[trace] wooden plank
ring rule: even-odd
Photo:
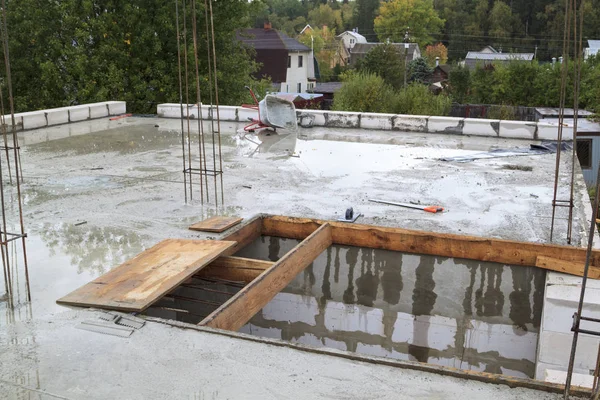
[[[561,260],[541,255],[537,257],[536,266],[549,270],[570,274],[574,275],[583,276],[585,264],[586,263]],[[600,279],[600,268],[591,265],[588,272],[588,277],[594,279]]]
[[[215,216],[199,222],[194,224],[189,227],[190,230],[210,232],[220,233],[240,223],[244,218],[234,217]]]
[[[210,327],[236,331],[245,324],[297,275],[316,259],[319,255],[331,245],[331,227],[325,223],[268,269],[220,307],[198,324]]]
[[[332,235],[332,240],[334,244],[391,250],[409,253],[423,254],[495,262],[508,265],[531,266],[535,267],[538,254],[561,260],[581,263],[585,262],[586,248],[513,241],[489,238],[439,233],[357,224],[348,224],[336,222],[327,222],[331,225]],[[279,216],[263,216],[263,235],[299,239],[303,239],[327,221]],[[594,250],[592,254],[592,265],[600,265],[600,251]],[[567,273],[582,276],[578,270],[574,270]]]
[[[198,240],[167,239],[146,250],[135,257],[57,301],[60,304],[101,308],[124,311],[142,311],[151,305],[216,258],[226,250],[235,246],[236,242],[228,241]]]
[[[238,257],[219,257],[209,265],[198,272],[195,276],[202,278],[216,278],[234,281],[239,281],[249,283],[255,279],[267,269],[274,265],[274,262]]]
[[[233,232],[220,239],[227,241],[234,241],[238,243],[223,253],[222,256],[229,256],[236,253],[259,238],[262,232],[262,216],[258,216],[237,228]]]

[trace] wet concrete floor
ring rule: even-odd
[[[24,302],[22,261],[15,250],[16,306],[12,311],[0,300],[0,328],[17,321],[47,317],[65,310],[54,301],[165,238],[196,238],[215,237],[188,231],[186,226],[215,214],[238,215],[247,218],[261,212],[330,219],[352,205],[366,215],[359,222],[440,232],[461,233],[517,240],[547,241],[554,156],[519,157],[513,160],[487,160],[457,165],[440,162],[436,158],[528,144],[514,140],[335,129],[302,130],[296,135],[251,135],[244,139],[235,133],[242,125],[223,123],[223,147],[226,205],[217,207],[194,200],[184,203],[179,120],[129,118],[121,121],[99,120],[22,133],[23,192],[33,303]],[[276,300],[285,303],[276,308],[266,307],[247,328],[262,335],[383,355],[528,376],[538,327],[542,276],[518,266],[501,269],[497,266],[408,255],[375,254],[352,248],[332,248],[302,274]],[[451,211],[440,216],[369,203],[370,197],[441,204]],[[508,345],[497,346],[479,332],[496,330],[502,339],[523,347],[523,367],[516,366]],[[266,241],[255,248],[256,256],[279,257],[294,241]],[[532,171],[505,169],[507,163],[532,167]],[[559,209],[558,230],[565,230],[566,222]],[[14,196],[9,211],[14,222]]]

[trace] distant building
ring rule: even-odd
[[[494,47],[490,46],[486,46],[479,51],[481,53],[494,54],[499,53]]]
[[[433,71],[432,76],[431,82],[433,83],[444,82],[448,80],[449,78],[449,74],[451,70],[451,65],[447,64],[442,64],[436,66]]]
[[[584,58],[586,59],[592,56],[598,55],[600,52],[600,40],[588,40],[588,45],[589,47],[585,49]]]
[[[464,65],[471,70],[475,69],[477,65],[481,65],[483,67],[501,64],[507,64],[511,62],[531,62],[534,58],[534,53],[499,53],[477,52],[470,51],[467,55],[464,62]]]
[[[366,54],[377,46],[384,44],[385,43],[357,43],[350,51],[350,65],[355,65],[358,61],[366,56]],[[405,53],[406,49],[405,47],[406,43],[388,43],[394,46],[403,57],[406,55],[406,60],[409,62],[417,58],[421,57],[421,52],[418,44],[414,43],[408,43],[408,53]]]
[[[343,66],[347,66],[350,61],[350,51],[356,44],[361,43],[367,43],[367,39],[354,30],[352,31],[346,31],[336,36],[336,38],[338,41],[338,46],[335,54],[330,66],[332,68],[338,65]]]
[[[326,110],[330,109],[333,103],[336,92],[340,90],[343,84],[342,82],[327,82],[323,83],[317,83],[315,87],[311,92],[317,94],[323,94],[323,100],[321,104],[321,108]]]
[[[272,82],[278,86],[280,92],[303,93],[313,88],[316,82],[314,60],[311,49],[296,40],[289,37],[284,33],[271,28],[271,23],[265,23],[264,29],[240,29],[236,34],[237,39],[250,47],[255,49],[256,53],[255,60],[263,66],[254,76],[259,79],[265,76],[271,77]]]

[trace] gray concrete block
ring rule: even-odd
[[[59,108],[55,109],[50,109],[45,111],[46,115],[47,121],[48,126],[66,124],[69,122],[69,112],[68,108]]]
[[[360,124],[360,128],[364,129],[385,130],[393,130],[393,119],[395,116],[395,114],[371,113],[361,113]]]
[[[93,104],[88,104],[89,108],[90,118],[92,119],[105,117],[109,116],[108,104],[104,103],[95,103]]]
[[[89,106],[85,105],[79,105],[81,106],[76,106],[68,107],[69,113],[69,122],[74,122],[86,120],[90,118],[90,111]]]
[[[26,112],[20,114],[22,118],[23,124],[23,129],[26,130],[38,128],[47,126],[46,112],[42,111],[34,111],[32,112]],[[10,117],[6,119],[9,124]]]
[[[464,123],[463,134],[467,135],[484,136],[488,136],[497,137],[499,134],[499,130],[500,120],[465,118]]]
[[[401,115],[396,115],[393,119],[393,130],[405,131],[412,132],[427,132],[427,128],[428,116]]]
[[[535,122],[519,121],[507,121],[504,120],[500,121],[499,136],[509,138],[534,139],[536,134],[537,129],[537,125]]]
[[[459,134],[463,133],[464,122],[464,118],[450,117],[431,116],[428,120],[427,131],[431,133],[440,133]]]
[[[337,111],[335,112],[328,112],[324,113],[325,119],[325,127],[351,128],[360,128],[360,113],[346,112]]]
[[[110,116],[124,114],[127,112],[126,107],[126,102],[124,101],[109,101],[104,103],[108,106],[108,112]]]

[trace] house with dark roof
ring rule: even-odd
[[[471,70],[475,69],[478,64],[484,67],[502,64],[507,64],[511,62],[531,62],[534,58],[534,53],[499,53],[479,52],[469,51],[465,59],[464,65]]]
[[[388,43],[394,46],[403,58],[406,54],[406,61],[409,62],[417,58],[421,58],[421,52],[418,43]],[[350,65],[355,65],[361,59],[365,57],[367,53],[377,46],[384,44],[385,43],[356,43],[350,51]]]
[[[443,82],[447,81],[449,79],[449,75],[451,70],[451,65],[447,64],[438,64],[434,69],[432,75],[431,81],[432,83]]]
[[[280,92],[295,93],[302,93],[313,88],[316,82],[315,75],[314,57],[310,48],[281,32],[271,28],[271,23],[265,23],[264,28],[243,29],[236,32],[236,36],[238,40],[255,50],[255,61],[261,64],[261,69],[254,74],[256,78],[270,77],[273,83],[278,87]]]

